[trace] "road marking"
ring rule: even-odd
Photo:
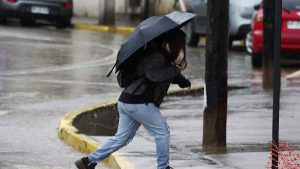
[[[96,60],[92,62],[82,63],[74,64],[59,66],[55,66],[43,68],[38,68],[29,70],[13,71],[9,71],[2,73],[0,73],[0,75],[4,76],[21,75],[36,74],[54,72],[63,71],[68,70],[79,69],[95,67],[106,66],[111,65],[116,62],[114,61],[116,60],[111,60],[112,56],[116,55],[116,54],[115,50],[113,53],[109,55],[98,60]]]
[[[102,82],[93,82],[85,81],[67,80],[48,80],[32,78],[22,78],[4,77],[0,77],[0,80],[17,81],[37,82],[44,83],[62,84],[67,84],[84,85],[102,86],[118,87],[118,84],[115,82],[110,83]],[[35,92],[37,93],[28,93],[24,95],[28,97],[35,95],[33,96],[35,96],[40,93]],[[11,97],[16,95],[19,96],[21,95],[19,94],[10,94],[9,96]]]
[[[14,93],[9,93],[9,98],[22,97],[29,98],[33,98],[35,97],[40,93],[36,92],[16,92]]]
[[[38,74],[45,73],[62,71],[78,69],[86,68],[99,67],[113,65],[115,62],[115,58],[117,55],[118,50],[116,48],[112,48],[111,46],[100,44],[92,42],[80,42],[78,43],[82,46],[95,46],[97,47],[112,50],[107,55],[96,60],[89,61],[81,63],[67,64],[62,65],[58,66],[53,66],[43,67],[26,70],[18,70],[1,72],[0,75],[4,76],[23,75],[34,74]],[[51,41],[55,42],[55,39],[42,39],[42,40],[51,42]],[[32,43],[24,43],[22,45],[27,45],[31,47]],[[25,36],[25,37],[22,38],[33,39],[35,38]],[[19,43],[14,43],[10,42],[10,44],[17,44],[21,45]],[[5,42],[6,45],[9,42]],[[19,38],[21,37],[17,36],[15,36]],[[12,37],[14,36],[10,36],[8,37]]]
[[[9,111],[5,110],[0,110],[0,116],[1,116],[5,115],[9,113]]]

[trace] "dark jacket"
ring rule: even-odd
[[[119,99],[119,101],[136,104],[139,103],[154,103],[158,107],[159,107],[167,93],[171,82],[178,83],[183,80],[187,80],[181,74],[180,69],[172,65],[171,62],[172,57],[164,52],[153,51],[148,53],[142,61],[136,68],[138,77],[133,83],[124,89]]]

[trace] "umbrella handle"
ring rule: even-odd
[[[109,77],[111,74],[113,70],[116,66],[116,63],[115,63],[111,70],[109,72],[106,76],[107,77]]]

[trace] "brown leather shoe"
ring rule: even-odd
[[[91,163],[88,159],[87,157],[85,157],[81,158],[82,159],[76,161],[75,164],[78,169],[95,169],[95,165],[96,167],[97,163]]]

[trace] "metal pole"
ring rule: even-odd
[[[274,0],[275,2],[275,21],[274,26],[275,24],[274,41],[274,75],[273,80],[274,84],[273,93],[273,123],[272,136],[273,140],[272,153],[272,169],[278,169],[278,165],[279,137],[279,119],[280,99],[280,89],[281,83],[280,78],[281,80],[280,67],[281,46],[281,28],[282,4],[282,0]]]

